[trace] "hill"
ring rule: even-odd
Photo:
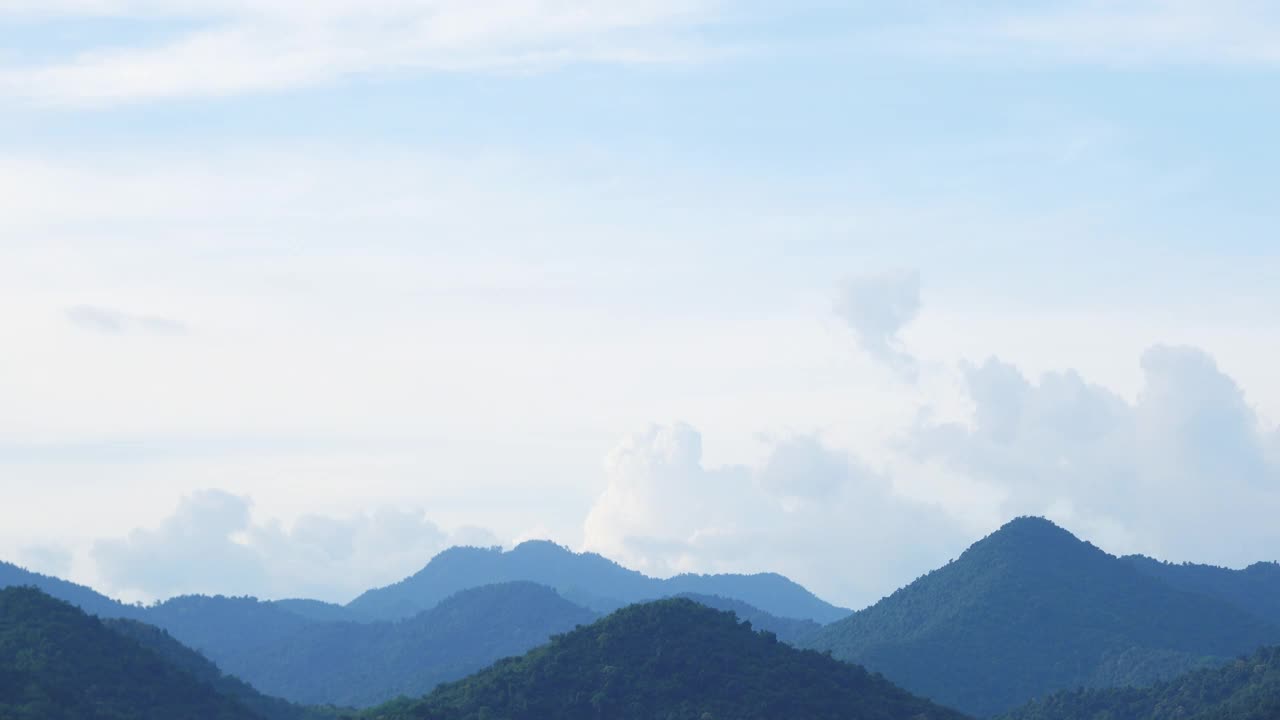
[[[1280,564],[1273,562],[1260,562],[1239,570],[1200,564],[1183,563],[1177,564],[1164,562],[1139,555],[1120,558],[1136,569],[1180,589],[1221,599],[1280,626]]]
[[[690,592],[740,600],[772,615],[828,623],[846,616],[850,613],[823,601],[799,585],[779,575],[769,573],[750,575],[682,575],[667,579],[652,578],[625,568],[595,553],[576,553],[547,541],[529,541],[504,553],[500,548],[454,547],[439,554],[416,574],[390,586],[368,591],[349,603],[350,610],[381,619],[401,619],[430,608],[448,596],[465,589],[504,582],[525,581],[550,586],[566,598],[601,612],[608,612],[628,604]]]
[[[142,645],[108,628],[101,621],[34,588],[11,587],[0,591],[0,716],[8,720],[104,720],[122,718],[141,720],[168,720],[172,718],[199,718],[211,720],[252,720],[259,717],[238,701],[223,695]]]
[[[366,707],[400,696],[422,696],[442,682],[459,679],[502,658],[517,655],[548,641],[554,635],[597,620],[598,614],[564,600],[551,589],[530,583],[510,583],[467,590],[446,599],[433,609],[396,623],[332,623],[313,625],[239,656],[226,668],[263,691],[298,702]]]
[[[570,632],[520,658],[511,658],[460,682],[443,686],[422,700],[397,702],[369,711],[365,717],[377,720],[479,720],[486,717],[513,720],[576,720],[584,718],[609,718],[613,720],[701,720],[711,718],[758,720],[789,717],[810,720],[961,720],[960,714],[915,697],[862,668],[841,663],[819,653],[797,650],[738,622],[732,614],[716,611],[683,598],[629,606],[592,625]]]
[[[977,715],[993,715],[1054,691],[1078,687],[1149,683],[1256,649],[1259,645],[1280,640],[1280,629],[1221,600],[1180,590],[1147,575],[1041,518],[1018,518],[971,547],[955,561],[923,577],[871,607],[822,629],[804,645],[833,652],[835,657],[868,666],[915,693]]]
[[[1005,716],[1005,720],[1199,720],[1273,720],[1280,717],[1280,647],[1263,648],[1252,656],[1240,658],[1222,667],[1195,672],[1146,688],[1119,688],[1080,690],[1058,693],[1027,705]]]

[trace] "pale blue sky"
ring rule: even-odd
[[[265,595],[312,591],[337,599],[417,569],[434,549],[484,530],[501,542],[542,535],[653,571],[781,570],[844,604],[863,604],[948,558],[1015,512],[1045,513],[1110,550],[1234,564],[1280,557],[1276,531],[1232,521],[1236,507],[1280,508],[1280,387],[1271,368],[1280,348],[1280,251],[1276,189],[1280,12],[1264,1],[961,3],[501,0],[180,0],[0,0],[0,323],[0,485],[0,556],[38,562],[132,598],[212,589],[127,573],[128,554],[104,565],[95,549],[140,527],[139,544],[199,515],[201,491],[222,490],[251,505],[249,525],[214,535],[249,548],[278,583],[245,589]],[[321,563],[300,531],[314,515],[345,522],[359,551]],[[1235,434],[1189,445],[1215,449],[1191,476],[1160,463],[1225,411]],[[389,506],[419,514],[399,554],[378,544],[368,519]],[[1106,441],[1078,444],[1059,424],[1116,404]],[[992,356],[1034,383],[981,394]],[[918,312],[899,323],[876,304],[879,288],[919,299]],[[981,418],[1019,408],[1012,436],[983,434]],[[848,544],[903,548],[848,566]],[[1164,492],[1170,506],[1141,512],[1122,496]],[[1212,490],[1243,466],[1258,475],[1231,492]],[[1188,513],[1208,492],[1223,506],[1200,520]],[[911,363],[887,363],[871,332]],[[1039,379],[1075,370],[1087,386]],[[667,518],[673,505],[717,510]],[[797,496],[778,489],[793,466]],[[933,531],[898,537],[904,523]]]

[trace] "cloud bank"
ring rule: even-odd
[[[277,521],[256,524],[251,517],[251,499],[218,490],[205,490],[184,497],[175,512],[156,527],[133,530],[127,537],[98,541],[90,553],[108,589],[125,595],[158,598],[190,593],[248,595],[266,598],[307,597],[343,603],[369,587],[400,579],[416,571],[441,550],[454,544],[498,545],[496,537],[481,528],[465,527],[451,533],[440,529],[419,511],[387,507],[345,518],[304,515],[287,528]]]
[[[1107,550],[1146,552],[1168,560],[1243,564],[1276,557],[1280,529],[1273,520],[1280,512],[1280,465],[1274,452],[1275,429],[1265,428],[1235,382],[1218,368],[1210,354],[1193,347],[1154,346],[1142,355],[1143,388],[1132,402],[1069,371],[1048,373],[1033,383],[1015,367],[994,359],[963,369],[964,382],[974,410],[970,423],[924,423],[906,435],[903,448],[917,459],[938,462],[967,477],[999,488],[1006,495],[999,510],[1005,515],[1046,514],[1094,538]]]
[[[946,561],[964,534],[940,509],[899,496],[888,479],[866,468],[843,451],[830,448],[816,436],[790,436],[774,443],[767,460],[758,469],[739,466],[708,467],[703,463],[700,433],[689,425],[654,426],[628,437],[610,454],[606,466],[607,484],[585,520],[585,547],[652,574],[667,575],[682,572],[782,572],[824,596],[854,603],[870,602],[913,577],[916,570]]]

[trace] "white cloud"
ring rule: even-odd
[[[301,516],[288,527],[275,520],[258,523],[251,518],[251,499],[217,490],[205,490],[184,497],[175,513],[154,528],[136,529],[126,537],[96,542],[91,554],[106,589],[127,597],[159,598],[188,593],[251,595],[265,598],[306,597],[345,602],[363,590],[398,580],[418,570],[439,551],[453,544],[499,544],[494,536],[483,529],[468,526],[455,533],[444,532],[417,510],[385,507],[343,518],[311,514]]]
[[[971,423],[925,423],[909,434],[905,447],[917,458],[938,461],[971,478],[1003,489],[1002,514],[1047,514],[1091,537],[1108,550],[1146,552],[1165,559],[1241,564],[1274,557],[1280,533],[1272,519],[1280,513],[1280,467],[1267,452],[1269,429],[1263,427],[1234,381],[1219,370],[1210,355],[1195,348],[1155,346],[1142,355],[1143,387],[1133,403],[1068,371],[1045,374],[1036,384],[1027,380],[1018,369],[994,359],[963,371],[974,410]]]
[[[920,284],[919,273],[914,271],[898,271],[858,276],[845,281],[834,307],[835,311],[855,334],[862,349],[878,361],[882,362],[909,380],[914,380],[917,374],[917,361],[906,349],[900,337],[900,332],[918,316],[920,309]]]
[[[897,496],[889,480],[865,469],[841,451],[829,448],[813,436],[790,437],[774,443],[769,457],[758,470],[739,466],[707,467],[702,461],[701,435],[689,425],[655,426],[627,437],[610,455],[606,466],[607,484],[586,517],[585,547],[658,576],[681,572],[782,572],[832,601],[859,606],[951,557],[961,537],[955,524],[936,508]]]
[[[77,54],[41,64],[0,68],[0,94],[51,104],[88,105],[184,96],[221,95],[324,84],[349,76],[405,71],[538,70],[578,62],[638,63],[684,61],[701,52],[679,41],[679,29],[710,16],[713,2],[660,0],[589,2],[581,0],[377,0],[370,2],[344,0],[310,3],[276,0],[248,3],[234,0],[164,3],[123,1],[115,2],[20,3],[8,7],[9,13],[50,18],[112,16],[140,22],[179,18],[186,29],[151,47],[84,47]]]

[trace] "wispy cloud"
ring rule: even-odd
[[[900,332],[916,318],[920,310],[920,280],[918,271],[896,271],[879,274],[863,275],[846,280],[834,307],[836,313],[854,333],[861,348],[876,360],[888,366],[907,380],[914,381],[917,373],[917,360],[905,349]]]
[[[1074,0],[1021,6],[1009,12],[984,8],[962,15],[949,6],[946,12],[930,18],[902,21],[888,36],[886,44],[907,52],[953,57],[1016,59],[1020,64],[1035,63],[1095,64],[1130,67],[1188,64],[1272,66],[1280,64],[1280,9],[1275,4],[1253,0],[1221,0],[1213,3],[1199,0]]]
[[[643,0],[596,2],[581,0],[432,0],[428,2],[331,0],[315,3],[269,0],[259,3],[219,0],[160,3],[131,0],[95,2],[66,0],[43,4],[20,2],[0,6],[0,13],[63,20],[105,15],[139,21],[180,18],[183,30],[151,46],[82,47],[69,56],[44,63],[0,69],[0,93],[40,104],[92,105],[186,96],[214,96],[326,84],[348,76],[410,71],[536,71],[578,62],[647,63],[686,61],[699,55],[699,50],[680,39],[680,30],[712,16],[713,0]]]
[[[66,318],[77,327],[90,331],[111,334],[120,334],[135,333],[153,335],[179,335],[187,332],[187,326],[180,321],[164,317],[134,314],[108,308],[84,305],[67,308],[65,312]]]

